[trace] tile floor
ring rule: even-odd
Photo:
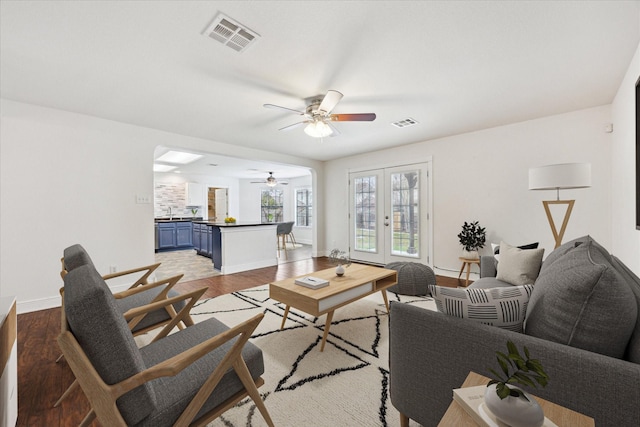
[[[160,267],[156,270],[156,279],[158,280],[180,274],[184,274],[183,278],[179,281],[184,282],[209,277],[220,275],[218,271],[214,270],[212,260],[203,256],[198,255],[194,249],[176,251],[160,252],[155,254],[155,260],[162,263]],[[296,244],[294,249],[290,245],[286,245],[288,249],[285,258],[285,253],[281,249],[278,259],[278,264],[311,258],[311,245],[306,245]]]

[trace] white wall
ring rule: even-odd
[[[517,245],[539,241],[548,253],[554,247],[554,240],[541,201],[555,199],[555,191],[528,191],[528,168],[541,165],[570,162],[591,162],[593,187],[586,189],[561,191],[561,198],[577,200],[563,241],[589,233],[606,247],[611,247],[611,135],[604,132],[604,125],[611,122],[610,105],[589,109],[405,146],[327,162],[325,169],[326,180],[324,213],[327,221],[325,247],[348,247],[348,230],[346,217],[348,209],[347,175],[349,170],[419,162],[432,155],[433,174],[434,248],[433,258],[435,267],[457,271],[460,267],[458,259],[461,250],[457,236],[464,221],[477,220],[487,229],[488,243],[504,241]]]
[[[64,247],[80,242],[90,254],[99,271],[104,275],[112,264],[119,270],[151,263],[154,258],[153,204],[135,204],[137,194],[153,196],[153,152],[158,145],[184,148],[250,159],[271,161],[315,168],[315,185],[322,185],[324,167],[320,162],[189,137],[82,115],[1,99],[0,104],[0,296],[16,295],[18,302],[18,310],[22,312],[59,305],[60,261]],[[321,223],[315,233],[322,233]]]
[[[612,144],[612,252],[637,274],[640,275],[640,231],[635,229],[635,200],[636,194],[635,184],[636,126],[637,114],[635,104],[635,84],[640,75],[640,46],[638,47],[612,105],[612,113],[614,128]]]

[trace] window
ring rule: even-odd
[[[267,190],[262,190],[261,195],[261,223],[275,223],[283,221],[283,191],[278,189],[269,189]]]
[[[296,226],[303,227],[308,227],[312,225],[312,209],[313,205],[312,200],[312,191],[308,189],[296,189]]]

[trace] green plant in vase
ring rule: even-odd
[[[536,400],[514,385],[527,386],[537,388],[538,385],[544,387],[548,384],[549,378],[540,361],[532,358],[528,348],[524,346],[524,358],[512,341],[507,341],[507,354],[496,350],[496,356],[501,372],[492,369],[488,370],[494,375],[487,385],[484,398],[486,406],[499,419],[509,425],[536,427],[541,426],[544,422],[544,415],[542,409]]]

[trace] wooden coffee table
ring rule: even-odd
[[[311,276],[329,280],[329,286],[315,290],[295,284],[296,277],[274,282],[269,284],[269,297],[286,305],[285,312],[281,326],[283,330],[290,308],[292,307],[317,317],[327,313],[324,332],[320,350],[323,351],[335,310],[373,293],[381,292],[388,312],[389,308],[386,289],[397,283],[397,272],[393,270],[358,264],[353,264],[345,270],[344,276],[340,277],[335,274],[335,268],[318,271],[298,277]]]

